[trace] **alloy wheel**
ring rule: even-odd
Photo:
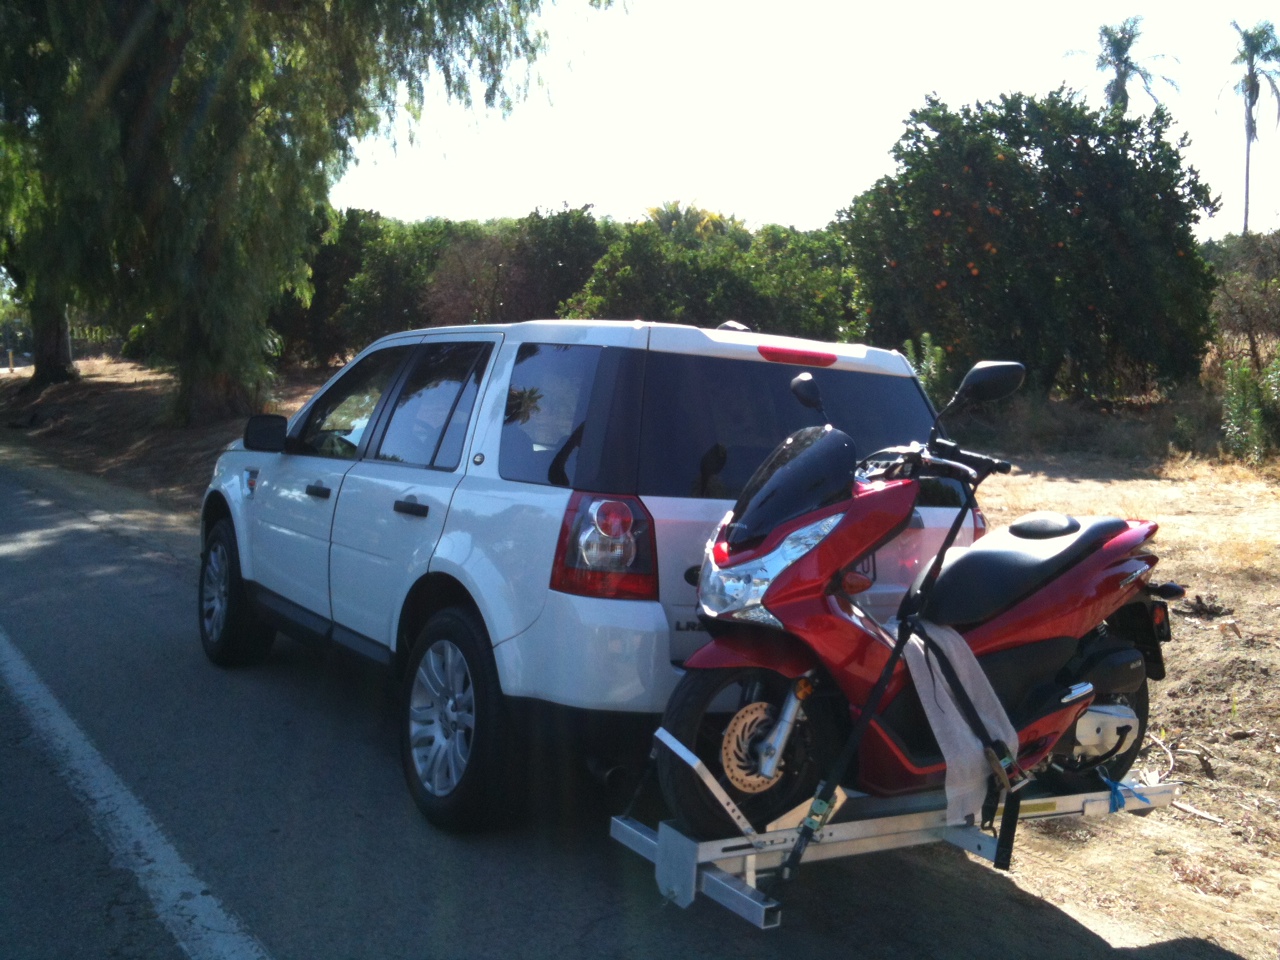
[[[435,642],[426,651],[414,675],[408,713],[410,746],[413,762],[419,781],[427,792],[436,796],[446,796],[456,789],[466,770],[470,758],[475,729],[475,700],[472,679],[465,656],[453,642],[443,639]]]
[[[215,542],[210,545],[203,575],[201,597],[201,616],[206,638],[216,641],[220,639],[226,624],[230,589],[230,564],[225,546],[220,542]]]

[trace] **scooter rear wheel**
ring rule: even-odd
[[[771,671],[755,668],[689,670],[675,689],[663,718],[663,727],[697,755],[756,830],[763,830],[774,820],[810,798],[836,746],[836,733],[824,703],[811,701],[802,712],[784,751],[779,769],[772,778],[762,777],[754,747],[772,731],[791,686],[789,679]],[[687,762],[663,747],[656,762],[663,797],[683,832],[697,839],[714,839],[734,836],[740,830]]]

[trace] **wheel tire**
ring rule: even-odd
[[[746,781],[750,789],[739,789],[724,764],[725,736],[736,718],[746,718],[752,710],[760,717],[759,702],[769,704],[768,718],[752,731],[748,743],[754,744],[771,730],[792,683],[775,672],[754,668],[688,670],[673,693],[663,718],[663,727],[698,756],[757,831],[812,796],[831,757],[837,737],[824,704],[811,701],[788,741],[777,777],[772,783],[751,785],[750,759],[735,771],[739,785]],[[697,839],[716,839],[738,835],[739,829],[690,766],[668,749],[660,749],[656,766],[663,797],[682,831]],[[725,703],[737,703],[726,710]]]
[[[215,664],[226,667],[247,665],[261,661],[269,652],[275,636],[275,629],[262,622],[254,615],[241,573],[235,532],[230,520],[224,519],[215,523],[206,539],[202,553],[198,589],[198,616],[201,641],[206,657]]]
[[[1071,794],[1099,790],[1103,785],[1098,775],[1100,769],[1110,780],[1118,782],[1128,773],[1142,748],[1148,723],[1149,701],[1148,683],[1145,678],[1140,687],[1131,694],[1112,694],[1098,699],[1098,705],[1117,704],[1128,706],[1133,709],[1138,719],[1138,729],[1124,750],[1103,764],[1085,769],[1076,769],[1079,765],[1075,758],[1059,756],[1052,759],[1062,769],[1049,768],[1038,776],[1050,789],[1059,794]]]
[[[499,814],[499,803],[506,799],[507,759],[512,755],[511,730],[487,632],[474,612],[452,607],[434,614],[421,631],[407,660],[401,700],[401,758],[408,788],[421,812],[434,825],[452,831],[469,831],[491,824]]]

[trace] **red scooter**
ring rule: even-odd
[[[829,425],[801,429],[779,446],[758,470],[708,546],[699,582],[699,607],[713,639],[691,657],[663,717],[664,732],[688,750],[658,749],[657,762],[662,793],[682,832],[703,839],[731,836],[749,825],[758,832],[808,804],[795,864],[810,836],[826,822],[837,785],[881,797],[938,789],[947,774],[939,742],[902,658],[909,636],[941,625],[961,634],[1016,731],[1016,744],[983,740],[991,767],[991,797],[1008,802],[1032,778],[1056,793],[1080,793],[1122,780],[1141,748],[1148,717],[1148,681],[1165,677],[1161,645],[1170,638],[1167,601],[1182,595],[1181,586],[1149,584],[1157,559],[1149,548],[1155,522],[1034,513],[965,547],[952,548],[982,479],[1011,469],[1006,462],[964,451],[940,436],[937,424],[928,443],[892,448],[859,460],[850,437]],[[941,477],[961,485],[964,502],[940,551],[903,597],[896,623],[878,623],[859,608],[859,595],[874,582],[874,552],[908,527],[923,478]],[[963,401],[997,400],[1020,387],[1024,368],[1014,363],[979,363],[967,376],[944,413]],[[798,399],[827,418],[812,380],[802,373],[791,385]],[[703,782],[708,771],[720,789]]]

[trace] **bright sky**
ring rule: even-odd
[[[909,113],[932,91],[953,108],[1017,91],[1041,95],[1065,83],[1100,108],[1107,76],[1095,69],[1099,27],[1144,16],[1134,56],[1155,74],[1176,80],[1179,91],[1157,79],[1154,89],[1192,142],[1184,154],[1222,201],[1221,213],[1198,228],[1202,240],[1242,231],[1244,166],[1243,104],[1234,87],[1243,69],[1231,64],[1239,42],[1230,20],[1246,28],[1277,16],[1273,5],[1255,0],[1232,0],[1229,8],[1178,0],[1120,5],[1111,0],[1076,0],[1066,3],[865,3],[858,0],[617,0],[611,10],[594,11],[582,0],[562,0],[543,17],[550,47],[535,67],[535,84],[511,114],[430,102],[411,146],[402,127],[396,139],[372,138],[358,145],[359,162],[331,192],[333,204],[373,209],[397,218],[490,219],[592,204],[596,215],[636,221],[650,208],[672,199],[740,218],[753,228],[769,222],[818,229],[893,166],[889,154]],[[1259,232],[1280,228],[1280,139],[1276,100],[1264,86],[1253,158],[1250,228]],[[1130,111],[1150,112],[1151,102],[1136,80],[1130,87]]]

